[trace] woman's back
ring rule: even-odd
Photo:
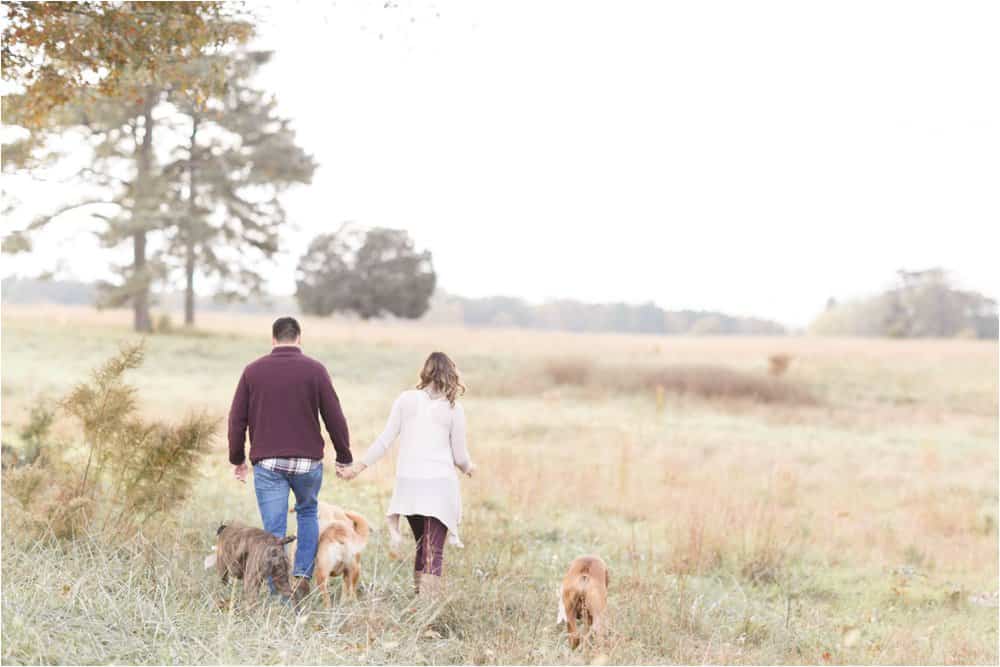
[[[397,476],[442,476],[431,472],[446,473],[444,476],[455,476],[450,437],[456,407],[451,406],[445,398],[432,398],[425,390],[409,390],[400,397],[404,399],[400,439],[400,451],[397,467]]]
[[[398,435],[400,450],[395,476],[410,478],[456,478],[455,466],[465,469],[469,462],[465,439],[465,422],[464,411],[459,403],[452,404],[443,396],[420,389],[411,389],[403,392],[394,402],[390,418],[385,430],[365,456],[367,466],[382,456]]]

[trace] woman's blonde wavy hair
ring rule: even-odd
[[[420,381],[416,388],[421,389],[428,387],[441,393],[447,398],[450,404],[454,406],[457,396],[464,394],[466,387],[462,384],[456,364],[445,354],[441,352],[433,352],[428,357],[420,374]]]

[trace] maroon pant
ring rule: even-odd
[[[407,515],[406,517],[415,538],[417,547],[414,565],[415,571],[438,576],[442,576],[444,547],[447,534],[447,528],[444,524],[434,517],[419,515]]]

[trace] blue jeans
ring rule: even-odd
[[[318,493],[322,484],[323,468],[321,464],[315,471],[301,474],[290,474],[273,471],[254,465],[254,486],[264,530],[280,538],[285,536],[287,525],[289,490],[294,493],[298,531],[293,576],[311,577],[318,543]]]

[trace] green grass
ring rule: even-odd
[[[465,549],[445,553],[450,596],[431,609],[413,605],[409,566],[387,559],[384,531],[376,531],[364,555],[360,600],[325,611],[315,598],[300,615],[274,602],[254,609],[202,565],[220,519],[259,521],[251,488],[231,480],[221,437],[192,498],[171,516],[124,545],[95,536],[66,542],[19,529],[19,509],[3,499],[3,663],[250,663],[583,664],[742,663],[997,664],[997,610],[969,602],[970,595],[997,591],[997,346],[984,343],[728,339],[707,341],[446,331],[355,325],[336,332],[305,322],[307,352],[329,366],[351,425],[355,451],[360,453],[381,429],[393,397],[412,382],[427,351],[443,348],[456,358],[471,388],[464,402],[470,422],[470,449],[480,467],[476,478],[463,481]],[[3,441],[17,444],[16,432],[38,395],[58,397],[132,335],[112,317],[7,310],[3,323]],[[708,401],[668,394],[662,412],[650,394],[603,385],[565,388],[539,379],[549,359],[589,352],[606,364],[715,363],[747,372],[764,372],[767,352],[789,348],[795,357],[788,378],[822,398],[817,405],[762,405],[744,400]],[[232,335],[219,323],[209,332],[150,337],[145,365],[134,375],[144,412],[166,419],[203,409],[224,417],[242,365],[267,351],[267,336]],[[588,551],[601,554],[611,567],[612,634],[605,647],[572,653],[556,620],[556,590],[569,560]],[[378,526],[391,489],[393,464],[386,461],[349,484],[328,476],[321,498],[362,512]],[[75,427],[62,420],[55,431],[74,457]],[[234,318],[228,327],[255,332],[261,321]]]

